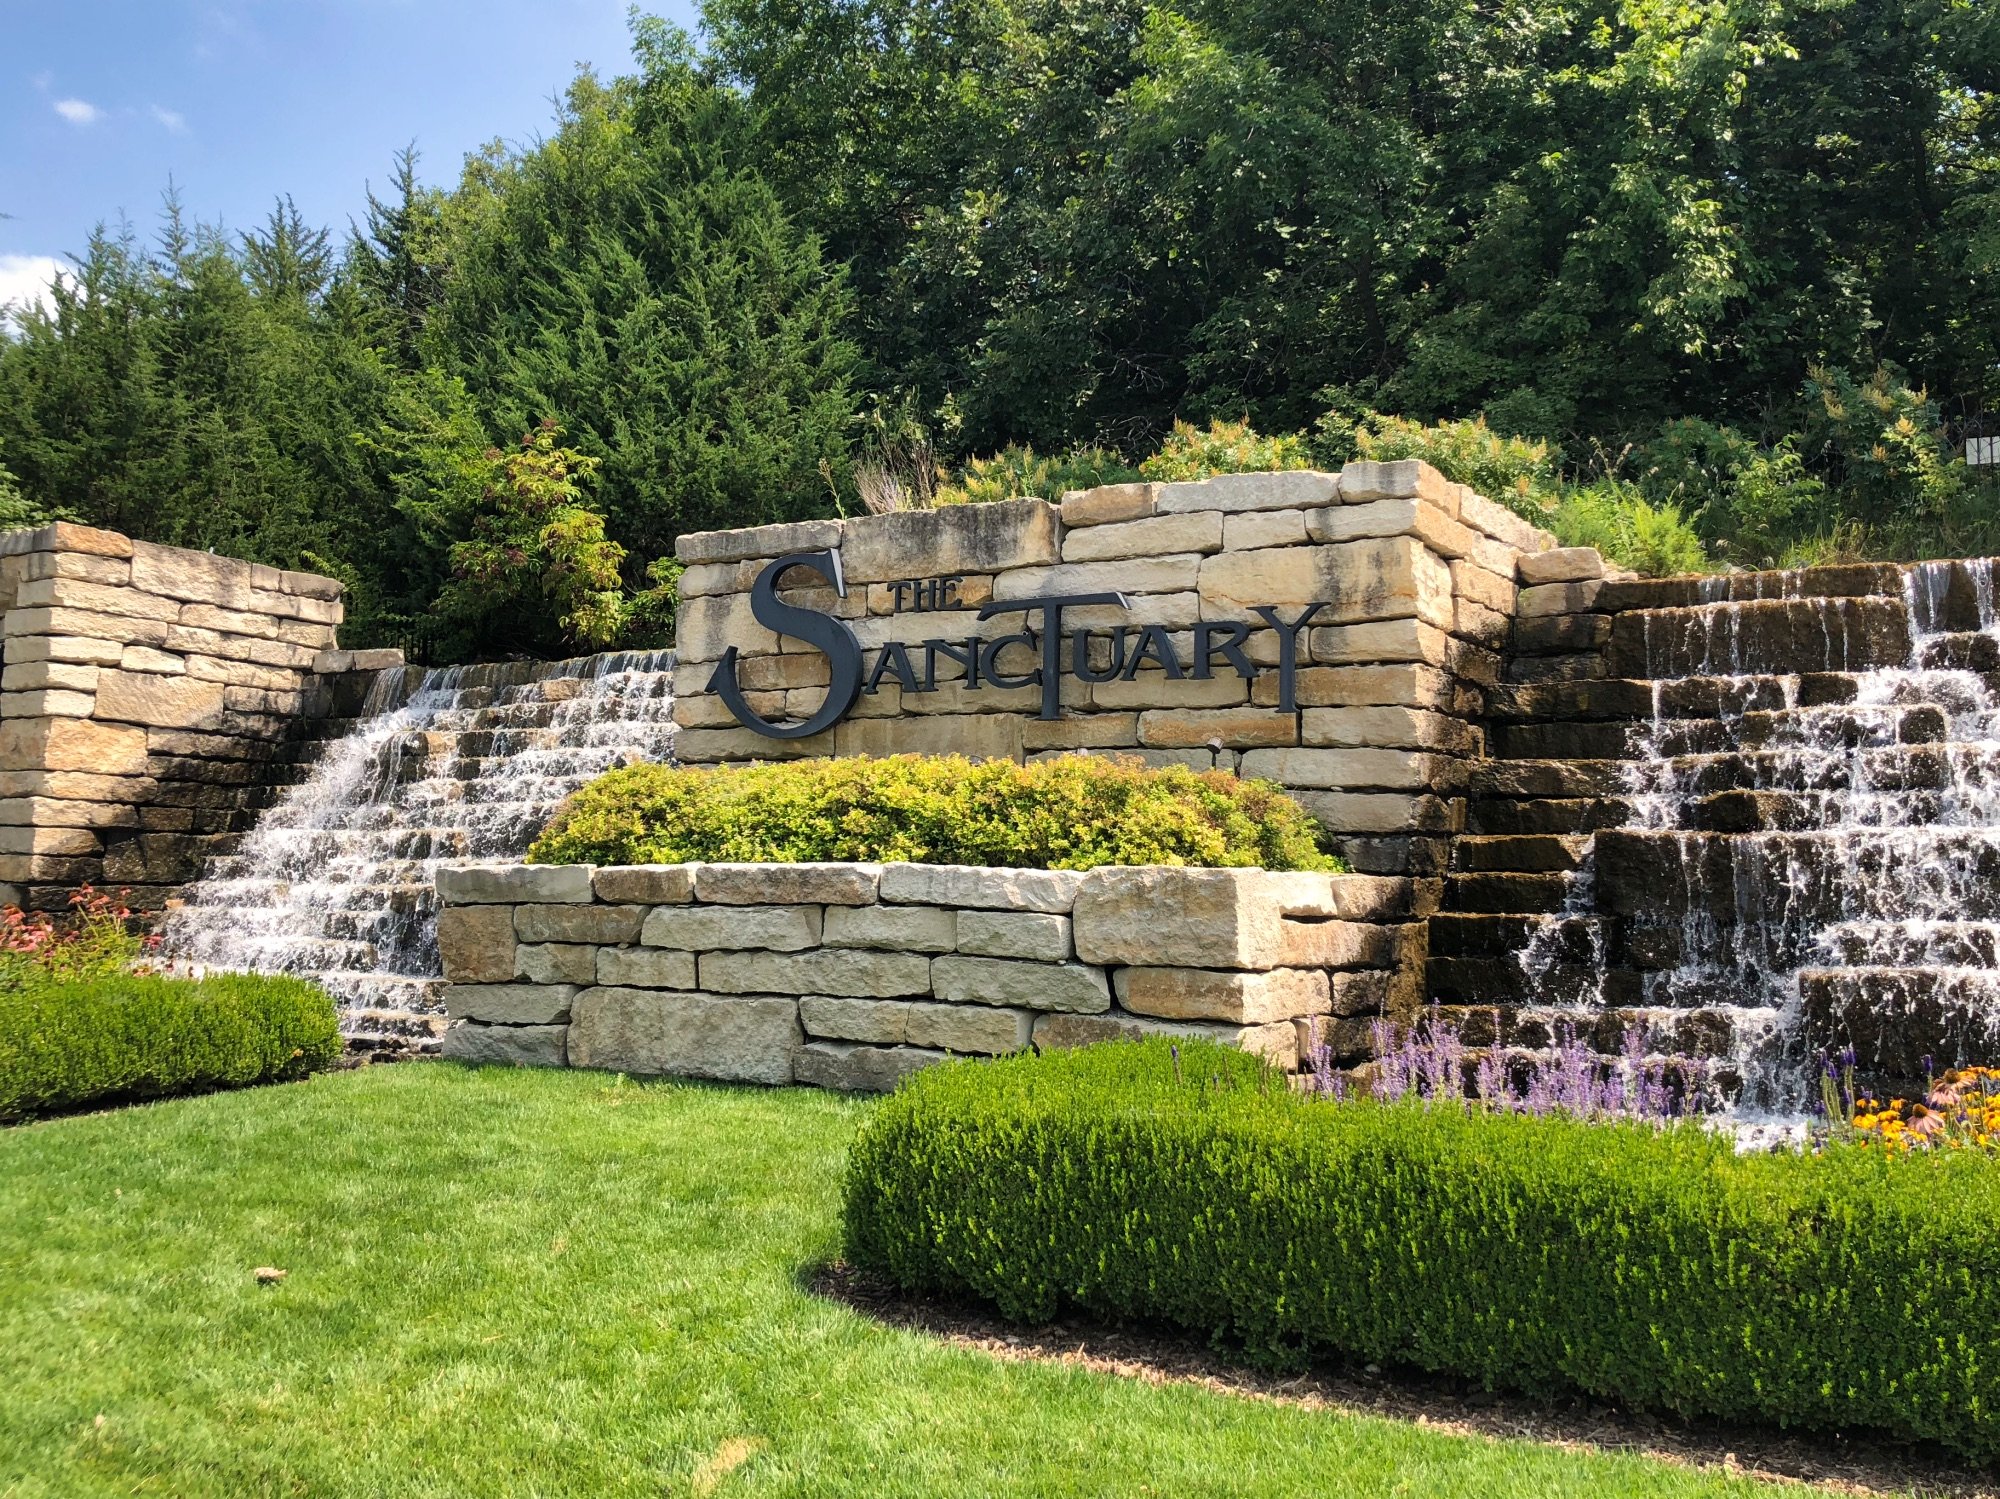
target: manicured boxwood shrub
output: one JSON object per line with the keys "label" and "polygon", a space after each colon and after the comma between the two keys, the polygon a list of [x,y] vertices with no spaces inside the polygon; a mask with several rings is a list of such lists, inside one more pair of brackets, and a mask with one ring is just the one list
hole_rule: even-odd
{"label": "manicured boxwood shrub", "polygon": [[100,1102],[152,1097],[303,1077],[332,1063],[341,1050],[332,1002],[321,989],[295,978],[224,974],[197,980],[123,974],[76,981],[0,988],[0,1120]]}
{"label": "manicured boxwood shrub", "polygon": [[572,795],[528,853],[531,863],[633,864],[705,861],[889,861],[1082,870],[1103,865],[1169,864],[1294,870],[1338,867],[1319,847],[1320,828],[1301,807],[1272,783],[1177,767],[1152,769],[1133,757],[1069,756],[1032,764],[909,755],[883,758],[854,757],[706,768],[639,765],[607,773]]}
{"label": "manicured boxwood shrub", "polygon": [[847,1258],[908,1288],[978,1295],[1012,1318],[1041,1319],[1068,1305],[1109,1317],[1155,1319],[1286,1361],[1326,1352],[1401,1363],[1530,1392],[1577,1391],[1680,1414],[1934,1439],[1977,1461],[2000,1456],[2000,1168],[1982,1155],[1899,1160],[1852,1148],[1817,1156],[1742,1156],[1704,1130],[1475,1113],[1456,1107],[1301,1100],[1232,1052],[1132,1043],[986,1063],[950,1063],[913,1078],[866,1122],[851,1156],[844,1208]]}

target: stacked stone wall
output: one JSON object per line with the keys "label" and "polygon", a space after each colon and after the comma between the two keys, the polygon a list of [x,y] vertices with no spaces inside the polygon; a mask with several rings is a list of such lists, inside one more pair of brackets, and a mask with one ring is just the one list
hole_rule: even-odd
{"label": "stacked stone wall", "polygon": [[[1064,497],[684,535],[676,695],[677,755],[689,764],[824,755],[952,752],[1022,761],[1069,753],[1110,752],[1275,780],[1291,790],[1331,832],[1352,868],[1374,873],[1438,875],[1462,816],[1467,770],[1483,753],[1484,692],[1499,682],[1521,558],[1553,546],[1549,536],[1424,464],[1356,462],[1341,471],[1230,475],[1199,482],[1108,486]],[[886,678],[871,683],[838,726],[800,739],[770,738],[743,726],[711,681],[727,652],[747,707],[770,720],[808,721],[828,696],[829,657],[755,619],[751,589],[774,557],[836,550],[847,592],[793,568],[777,596],[847,622],[864,652],[946,635],[956,640],[1016,638],[988,667],[1013,685],[968,684],[963,664],[931,658],[922,691]],[[976,615],[982,604],[1116,592],[1130,604],[1070,608],[1064,629],[1104,632],[1160,627],[1175,656],[1114,674],[1102,637],[1089,642],[1094,681],[1062,671],[1059,716],[1044,716],[1036,648],[1021,639],[1022,614]],[[1293,704],[1283,708],[1278,634],[1259,627],[1244,643],[1256,675],[1209,668],[1204,648],[1229,621],[1258,622],[1257,606],[1318,611],[1299,633]],[[948,597],[925,584],[949,578]]]}
{"label": "stacked stone wall", "polygon": [[1069,872],[894,864],[700,865],[661,866],[467,866],[440,870],[440,944],[448,981],[445,1056],[868,1091],[950,1054],[990,1055],[1125,1036],[1200,1036],[1251,1049],[1290,1071],[1317,1040],[1340,1063],[1364,1060],[1376,1016],[1409,1013],[1418,1002],[1423,915],[1417,882],[1390,877],[1151,867]]}
{"label": "stacked stone wall", "polygon": [[127,888],[137,908],[154,908],[197,872],[201,859],[246,827],[260,798],[264,774],[303,715],[333,710],[352,693],[340,687],[339,675],[401,662],[398,653],[335,651],[343,585],[332,579],[137,541],[101,529],[57,524],[0,536],[0,608],[4,608],[4,677],[0,677],[0,902],[59,910],[82,882]]}

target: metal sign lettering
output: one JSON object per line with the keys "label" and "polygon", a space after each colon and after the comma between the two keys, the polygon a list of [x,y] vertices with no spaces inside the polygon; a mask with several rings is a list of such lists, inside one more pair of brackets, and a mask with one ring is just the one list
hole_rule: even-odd
{"label": "metal sign lettering", "polygon": [[[848,593],[837,550],[795,553],[771,561],[751,587],[751,613],[759,625],[812,646],[828,658],[829,687],[819,710],[799,722],[772,722],[750,708],[737,679],[738,648],[727,647],[708,684],[743,726],[773,739],[796,739],[823,732],[843,720],[863,693],[875,694],[888,679],[909,695],[937,691],[940,659],[961,669],[965,690],[1039,688],[1039,719],[1059,719],[1063,670],[1088,683],[1133,679],[1146,665],[1157,667],[1168,680],[1210,680],[1221,667],[1253,681],[1262,671],[1244,648],[1257,627],[1247,620],[1204,620],[1194,624],[1192,661],[1182,664],[1169,630],[1161,624],[1064,631],[1064,610],[1087,607],[1131,608],[1128,598],[1116,591],[986,602],[976,610],[979,621],[1020,613],[1022,629],[996,637],[930,638],[913,646],[893,641],[880,646],[870,664],[852,627],[837,617],[784,601],[777,593],[777,579],[793,567],[805,568],[828,582],[839,597]],[[1296,709],[1297,636],[1325,605],[1316,602],[1288,621],[1275,606],[1253,606],[1252,613],[1277,637],[1278,710]],[[932,603],[939,613],[961,612],[953,579],[901,582],[892,589],[899,614],[910,597]],[[1025,646],[1037,662],[1031,671],[1003,671],[998,658],[1013,646]]]}

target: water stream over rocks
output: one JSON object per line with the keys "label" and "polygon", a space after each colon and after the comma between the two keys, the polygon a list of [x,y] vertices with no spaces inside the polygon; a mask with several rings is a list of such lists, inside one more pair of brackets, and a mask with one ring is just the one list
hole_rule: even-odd
{"label": "water stream over rocks", "polygon": [[564,797],[607,768],[671,756],[671,651],[609,654],[569,660],[382,672],[358,721],[321,725],[334,736],[310,745],[301,780],[285,789],[233,853],[214,859],[161,926],[162,957],[187,967],[297,974],[319,980],[335,997],[350,1045],[433,1049],[444,1028],[432,882],[438,863],[520,856]]}
{"label": "water stream over rocks", "polygon": [[1711,1055],[1750,1114],[1794,1112],[1810,1099],[1819,1049],[1852,1043],[1866,1066],[1893,1079],[2000,1054],[2000,635],[1993,561],[1918,564],[1900,571],[1902,597],[1789,597],[1802,574],[1762,575],[1790,613],[1787,636],[1772,631],[1769,609],[1728,593],[1686,607],[1637,610],[1625,684],[1651,691],[1651,714],[1633,713],[1608,799],[1622,814],[1578,841],[1560,905],[1531,923],[1517,957],[1523,999],[1542,998],[1545,1024],[1601,1029],[1605,1017],[1648,1028],[1658,1045]]}

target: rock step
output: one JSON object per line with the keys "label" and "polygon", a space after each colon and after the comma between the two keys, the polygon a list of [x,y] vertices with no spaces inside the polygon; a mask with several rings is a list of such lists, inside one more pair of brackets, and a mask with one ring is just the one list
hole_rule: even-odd
{"label": "rock step", "polygon": [[1503,798],[1486,796],[1474,798],[1467,803],[1466,829],[1469,834],[1501,836],[1551,834],[1587,834],[1601,829],[1626,826],[1634,820],[1635,804],[1628,799],[1611,797],[1549,798]]}
{"label": "rock step", "polygon": [[1604,657],[1607,676],[1645,678],[1851,672],[1910,664],[1912,629],[1901,597],[1825,597],[1813,596],[1639,610],[1614,615]]}
{"label": "rock step", "polygon": [[2000,973],[1990,968],[1867,967],[1807,969],[1798,974],[1801,1018],[1797,1048],[1806,1054],[1851,1045],[1870,1068],[1872,1083],[1909,1094],[1921,1088],[1928,1058],[1935,1073],[1960,1064],[1989,1064],[2000,1048]]}
{"label": "rock step", "polygon": [[1734,717],[1675,719],[1658,723],[1582,720],[1495,724],[1489,734],[1490,753],[1501,759],[1585,758],[1596,759],[1680,757],[1775,749],[1809,753],[1841,754],[1859,749],[1944,742],[1950,729],[1943,709],[1934,705],[1835,706],[1750,711]]}
{"label": "rock step", "polygon": [[1822,943],[1843,967],[1974,968],[2000,969],[2000,921],[1974,922],[1886,921],[1857,921],[1837,925],[1822,935]]}
{"label": "rock step", "polygon": [[1495,1045],[1521,1051],[1543,1051],[1573,1037],[1601,1055],[1619,1055],[1625,1048],[1628,1033],[1636,1030],[1647,1056],[1717,1061],[1735,1056],[1746,1037],[1771,1026],[1775,1012],[1765,1007],[1714,1006],[1690,1010],[1621,1000],[1608,1005],[1543,997],[1500,1008],[1474,1003],[1443,1002],[1436,1013],[1455,1028],[1467,1046],[1482,1049]]}
{"label": "rock step", "polygon": [[1475,797],[1630,798],[1647,794],[1702,796],[1730,790],[1901,792],[2000,783],[2000,743],[1960,743],[1944,742],[1857,749],[1844,755],[1803,755],[1794,749],[1770,749],[1676,756],[1658,761],[1607,757],[1496,760],[1471,765],[1468,775],[1468,793]]}
{"label": "rock step", "polygon": [[1575,877],[1569,873],[1553,872],[1518,873],[1506,872],[1452,873],[1445,876],[1441,910],[1449,912],[1487,913],[1517,916],[1563,912],[1569,900]]}
{"label": "rock step", "polygon": [[1605,924],[1600,917],[1538,914],[1440,912],[1429,919],[1429,953],[1434,957],[1515,957],[1531,950],[1538,959],[1570,963],[1594,963],[1605,937]]}
{"label": "rock step", "polygon": [[1577,870],[1588,850],[1591,842],[1584,836],[1551,834],[1486,835],[1464,834],[1454,840],[1453,849],[1458,872],[1517,872],[1540,873]]}
{"label": "rock step", "polygon": [[265,935],[241,929],[230,933],[227,945],[194,939],[177,946],[178,960],[203,964],[224,964],[259,972],[282,972],[310,976],[336,971],[366,972],[375,968],[379,957],[374,943],[361,940],[348,940],[291,931],[275,931]]}
{"label": "rock step", "polygon": [[1906,588],[1903,567],[1888,562],[1655,579],[1630,579],[1605,582],[1597,595],[1596,607],[1609,610],[1659,609],[1774,599],[1854,597],[1874,595],[1903,600]]}
{"label": "rock step", "polygon": [[335,998],[351,1008],[415,1015],[443,1016],[446,981],[440,977],[423,975],[342,972],[327,975],[322,983]]}

